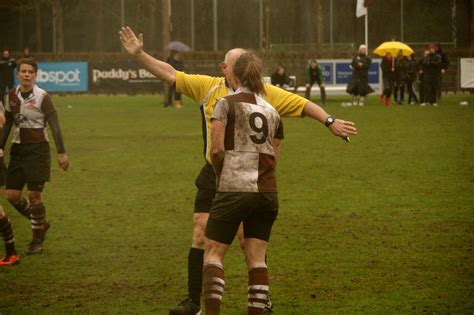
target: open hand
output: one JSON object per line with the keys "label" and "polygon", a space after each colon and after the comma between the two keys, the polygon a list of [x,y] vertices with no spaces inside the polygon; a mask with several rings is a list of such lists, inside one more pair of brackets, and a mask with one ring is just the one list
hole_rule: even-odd
{"label": "open hand", "polygon": [[124,48],[128,54],[132,55],[136,55],[140,53],[143,49],[143,34],[139,34],[138,38],[130,27],[126,26],[127,27],[122,27],[122,28],[119,32],[120,39]]}
{"label": "open hand", "polygon": [[357,130],[354,122],[341,120],[342,119],[335,119],[334,123],[332,123],[329,127],[330,130],[334,135],[339,136],[345,139],[349,136],[352,135],[357,135]]}

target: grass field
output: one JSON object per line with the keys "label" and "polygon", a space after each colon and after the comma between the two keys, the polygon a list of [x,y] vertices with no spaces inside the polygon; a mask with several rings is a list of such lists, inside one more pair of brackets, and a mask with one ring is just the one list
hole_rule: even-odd
{"label": "grass field", "polygon": [[[467,95],[445,97],[438,108],[413,106],[383,107],[372,96],[365,107],[340,108],[341,98],[328,103],[326,110],[336,116],[355,121],[360,133],[348,144],[330,134],[324,126],[309,119],[285,119],[285,137],[278,169],[281,210],[273,231],[268,257],[271,279],[270,294],[275,306],[275,314],[379,313],[447,313],[470,314],[474,313],[474,190],[474,97]],[[188,100],[183,109],[163,109],[160,96],[55,96],[55,101],[59,110],[67,149],[71,160],[71,168],[66,174],[53,164],[52,181],[45,189],[45,202],[52,225],[42,255],[29,257],[22,254],[19,266],[0,269],[0,314],[62,313],[144,313],[167,314],[167,310],[185,297],[187,277],[187,255],[192,235],[192,213],[195,191],[194,180],[203,164],[200,111]],[[246,272],[243,255],[235,242],[226,258],[226,287],[222,314],[246,314]],[[23,254],[31,236],[28,222],[10,207],[5,206],[13,221],[18,250]],[[459,100],[468,100],[471,106],[459,106]]]}

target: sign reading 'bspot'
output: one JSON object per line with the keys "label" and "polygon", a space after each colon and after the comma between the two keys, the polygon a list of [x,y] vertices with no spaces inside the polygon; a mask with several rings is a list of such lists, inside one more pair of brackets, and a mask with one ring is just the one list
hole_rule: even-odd
{"label": "sign reading 'bspot'", "polygon": [[51,63],[38,63],[38,70],[36,82],[39,87],[49,92],[88,92],[88,62],[53,62]]}

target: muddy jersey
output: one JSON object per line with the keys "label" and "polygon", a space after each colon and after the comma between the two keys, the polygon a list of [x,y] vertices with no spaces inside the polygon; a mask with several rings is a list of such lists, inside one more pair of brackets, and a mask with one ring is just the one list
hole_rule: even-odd
{"label": "muddy jersey", "polygon": [[50,114],[56,111],[51,99],[47,92],[35,85],[31,94],[25,99],[22,97],[19,86],[9,91],[8,98],[8,102],[6,103],[5,110],[11,113],[15,124],[15,128],[13,136],[13,143],[24,144],[39,143],[48,142],[45,117]]}
{"label": "muddy jersey", "polygon": [[217,191],[222,192],[277,192],[275,172],[276,163],[274,150],[272,145],[274,138],[283,139],[283,126],[278,113],[275,108],[259,96],[244,90],[237,90],[236,94],[222,98],[217,104],[211,118],[219,120],[226,124],[224,145],[225,149],[222,172],[217,175]]}
{"label": "muddy jersey", "polygon": [[[224,77],[214,77],[203,75],[186,74],[180,71],[176,71],[176,90],[196,101],[200,106],[202,118],[202,132],[204,143],[204,155],[208,163],[211,163],[210,158],[211,137],[210,133],[211,129],[211,116],[218,100],[228,95],[234,94],[233,90],[227,86]],[[270,84],[265,84],[265,94],[264,99],[275,108],[281,117],[304,117],[304,108],[308,100],[296,94],[284,90]]]}

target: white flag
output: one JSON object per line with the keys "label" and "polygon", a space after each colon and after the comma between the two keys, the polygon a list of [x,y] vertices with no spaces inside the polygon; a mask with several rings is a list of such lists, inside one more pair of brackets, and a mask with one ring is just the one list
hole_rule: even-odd
{"label": "white flag", "polygon": [[356,15],[358,18],[367,14],[367,9],[364,4],[365,0],[357,0]]}

